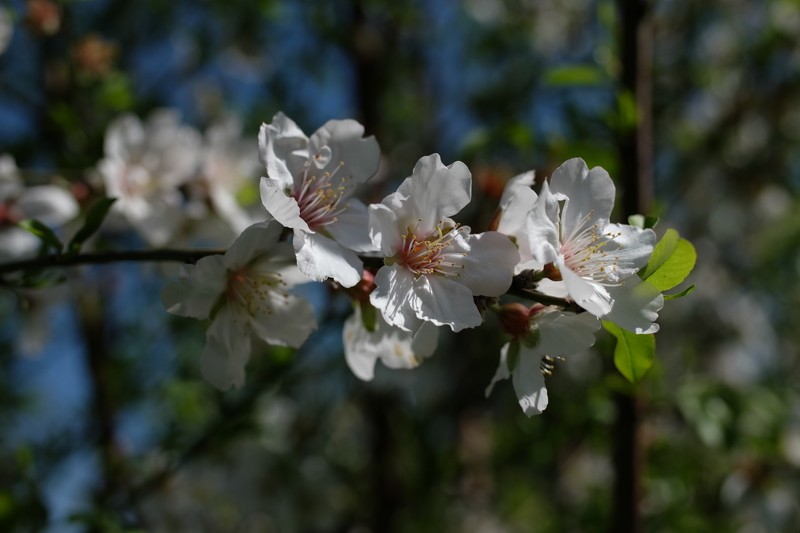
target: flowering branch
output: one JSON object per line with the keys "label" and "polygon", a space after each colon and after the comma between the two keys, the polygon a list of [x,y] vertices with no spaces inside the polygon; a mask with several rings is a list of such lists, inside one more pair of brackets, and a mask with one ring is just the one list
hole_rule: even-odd
{"label": "flowering branch", "polygon": [[0,275],[20,271],[36,270],[45,268],[74,266],[89,264],[102,264],[127,261],[140,262],[171,262],[194,263],[205,256],[223,254],[226,250],[190,250],[168,249],[158,249],[156,250],[140,250],[110,251],[67,255],[51,254],[31,259],[0,264]]}

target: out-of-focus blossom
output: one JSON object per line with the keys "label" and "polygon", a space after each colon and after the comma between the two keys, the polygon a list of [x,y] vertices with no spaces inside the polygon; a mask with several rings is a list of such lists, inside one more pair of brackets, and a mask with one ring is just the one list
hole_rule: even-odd
{"label": "out-of-focus blossom", "polygon": [[56,34],[61,29],[62,19],[61,9],[57,3],[51,0],[28,0],[27,5],[26,21],[32,30],[38,33],[49,36]]}
{"label": "out-of-focus blossom", "polygon": [[545,182],[528,219],[527,236],[533,259],[544,265],[552,264],[557,274],[540,283],[540,291],[556,296],[569,296],[579,305],[594,315],[614,322],[624,328],[637,333],[655,333],[659,326],[654,323],[663,304],[663,297],[657,289],[639,278],[636,274],[647,262],[653,250],[655,235],[652,230],[621,224],[613,224],[609,221],[615,198],[615,187],[607,172],[598,166],[589,171],[583,159],[575,158],[564,163],[553,174],[549,183]]}
{"label": "out-of-focus blossom", "polygon": [[202,372],[209,382],[221,389],[242,385],[245,377],[244,368],[252,353],[251,340],[257,338],[274,345],[300,346],[316,326],[312,308],[307,301],[288,292],[289,287],[308,281],[294,265],[294,255],[289,244],[278,242],[282,228],[274,222],[263,222],[252,226],[245,230],[224,255],[213,255],[200,259],[197,264],[182,267],[179,280],[165,287],[162,299],[168,311],[176,315],[199,319],[213,318],[207,332],[206,343],[202,356]]}
{"label": "out-of-focus blossom", "polygon": [[416,332],[424,320],[437,325],[448,325],[454,331],[481,325],[482,317],[473,299],[474,295],[499,296],[509,288],[519,256],[515,247],[507,236],[491,231],[471,236],[469,227],[459,225],[449,218],[467,205],[471,196],[471,174],[461,161],[445,167],[437,153],[420,159],[416,165],[411,176],[402,183],[396,192],[386,197],[382,203],[370,206],[370,235],[374,244],[385,257],[385,264],[375,276],[376,288],[370,296],[371,303],[380,310],[388,323],[407,331]]}
{"label": "out-of-focus blossom", "polygon": [[211,126],[206,132],[201,165],[201,178],[213,208],[237,235],[247,227],[268,217],[259,201],[258,182],[255,178],[259,168],[259,157],[257,144],[253,141],[242,138],[242,123],[232,115]]}
{"label": "out-of-focus blossom", "polygon": [[512,333],[513,339],[502,347],[499,365],[495,375],[486,390],[487,398],[491,393],[494,386],[498,381],[512,377],[512,383],[520,405],[527,417],[542,413],[548,405],[548,395],[543,375],[551,373],[550,358],[573,354],[591,347],[595,341],[595,332],[600,328],[600,320],[588,313],[577,314],[537,304],[530,309],[520,304],[509,304],[500,311],[500,320],[507,332]]}
{"label": "out-of-focus blossom", "polygon": [[125,218],[151,245],[160,246],[166,244],[180,227],[186,216],[184,212],[184,197],[179,188],[195,176],[198,167],[201,142],[200,134],[192,128],[181,124],[176,113],[170,110],[161,110],[153,114],[145,124],[133,115],[124,115],[113,121],[106,132],[105,145],[105,158],[99,163],[98,168],[104,180],[107,195],[118,199],[112,211]]}
{"label": "out-of-focus blossom", "polygon": [[80,71],[90,76],[101,76],[109,72],[112,68],[117,54],[117,50],[115,46],[96,34],[90,34],[78,41],[72,50],[72,55],[76,65]]}
{"label": "out-of-focus blossom", "polygon": [[17,226],[20,221],[27,219],[35,219],[53,228],[60,226],[77,215],[79,211],[77,203],[70,193],[60,187],[48,185],[25,187],[19,175],[14,159],[8,155],[0,155],[0,261],[8,261],[34,256],[42,242],[29,232]]}
{"label": "out-of-focus blossom", "polygon": [[379,313],[376,313],[374,331],[370,331],[365,327],[362,317],[361,307],[357,305],[354,314],[345,321],[343,330],[344,352],[348,366],[359,379],[369,381],[373,379],[376,360],[381,360],[385,366],[394,369],[408,369],[417,367],[424,358],[431,356],[435,350],[438,338],[438,328],[430,323],[424,323],[414,335],[388,324]]}
{"label": "out-of-focus blossom", "polygon": [[364,127],[354,120],[333,120],[326,123],[309,138],[285,115],[278,113],[270,124],[262,126],[259,136],[260,155],[267,168],[268,177],[262,178],[260,189],[262,201],[268,212],[283,225],[294,230],[293,242],[299,268],[312,279],[319,281],[332,278],[345,287],[352,287],[360,280],[363,266],[356,252],[373,251],[367,229],[367,208],[361,201],[351,197],[356,187],[370,178],[377,170],[381,151],[374,137],[363,138]]}

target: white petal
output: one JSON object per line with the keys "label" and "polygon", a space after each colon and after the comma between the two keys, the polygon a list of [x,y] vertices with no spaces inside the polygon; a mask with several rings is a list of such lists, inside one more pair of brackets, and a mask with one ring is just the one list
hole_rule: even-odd
{"label": "white petal", "polygon": [[356,312],[345,321],[343,328],[343,343],[346,362],[355,376],[364,381],[371,381],[374,376],[374,369],[378,356],[375,349],[377,345],[373,343],[371,334],[363,325],[359,306],[355,308]]}
{"label": "white petal", "polygon": [[422,359],[430,357],[434,353],[438,343],[439,329],[438,327],[429,322],[423,322],[415,333],[413,337],[411,348],[418,359]]}
{"label": "white petal", "polygon": [[498,367],[491,381],[485,390],[485,396],[488,398],[492,392],[494,387],[498,382],[509,378],[511,374],[508,367],[507,360],[508,352],[510,347],[510,343],[506,343],[501,349]]}
{"label": "white petal", "polygon": [[269,177],[277,181],[281,190],[294,187],[294,175],[300,171],[307,158],[308,139],[296,124],[282,113],[278,112],[274,117],[271,124],[262,124],[259,133],[259,154],[261,161],[265,164]]}
{"label": "white petal", "polygon": [[455,332],[465,329],[479,326],[482,322],[482,318],[474,302],[472,291],[465,285],[442,276],[432,275],[428,276],[420,276],[414,283],[414,291],[421,304],[416,311],[417,317],[440,326],[447,325]]}
{"label": "white petal", "polygon": [[468,254],[463,259],[464,268],[458,278],[459,282],[467,286],[474,295],[493,296],[498,296],[505,293],[511,285],[515,266],[519,263],[519,253],[514,245],[507,236],[498,232],[489,231],[478,235],[470,235],[468,240],[470,249]]}
{"label": "white petal", "polygon": [[272,255],[272,250],[277,250],[278,242],[282,228],[276,221],[267,221],[252,225],[245,229],[224,255],[224,265],[227,270],[236,270],[249,264],[260,256],[265,254]]}
{"label": "white petal", "polygon": [[599,220],[608,220],[614,205],[615,195],[615,188],[613,182],[607,172],[599,166],[589,170],[585,162],[578,157],[565,162],[553,172],[550,182],[550,188],[553,193],[565,195],[568,199],[562,213],[565,234],[569,235],[580,225],[590,225]]}
{"label": "white petal", "polygon": [[506,186],[500,204],[501,213],[498,222],[497,231],[506,235],[514,237],[522,262],[530,261],[533,257],[530,248],[530,240],[528,236],[528,221],[537,199],[537,195],[531,188],[533,181],[534,173],[531,171],[512,178]]}
{"label": "white petal", "polygon": [[574,273],[564,263],[563,256],[559,255],[556,262],[561,274],[564,283],[571,298],[581,307],[597,317],[602,317],[610,312],[614,303],[613,298],[609,293],[607,287],[587,280]]}
{"label": "white petal", "polygon": [[201,319],[206,319],[224,292],[227,281],[227,274],[223,264],[223,258],[219,254],[202,258],[194,265],[185,265],[181,267],[179,279],[166,285],[162,292],[162,301],[167,311],[175,315]]}
{"label": "white petal", "polygon": [[380,267],[375,277],[376,287],[370,295],[370,301],[373,306],[380,310],[385,321],[406,331],[416,331],[422,323],[416,316],[416,310],[421,305],[414,291],[414,276],[406,269],[398,265]]}
{"label": "white petal", "polygon": [[397,192],[409,198],[414,206],[416,214],[422,221],[419,226],[420,234],[430,233],[439,221],[456,214],[468,204],[471,198],[471,173],[463,162],[457,161],[445,167],[437,153],[421,158],[414,167],[413,174],[400,185]]}
{"label": "white petal", "polygon": [[380,159],[380,149],[374,136],[363,138],[364,129],[362,125],[353,120],[330,120],[312,135],[309,143],[310,157],[314,157],[316,151],[326,146],[330,151],[328,157],[329,161],[323,169],[332,173],[341,165],[335,176],[348,176],[357,183],[362,183],[368,180],[377,171]]}
{"label": "white petal", "polygon": [[380,249],[384,256],[389,257],[393,256],[402,247],[402,240],[401,231],[397,215],[398,207],[403,201],[403,197],[396,192],[386,197],[381,204],[373,204],[369,206],[369,232],[372,243],[376,248]]}
{"label": "white petal", "polygon": [[325,228],[335,240],[347,248],[359,252],[369,252],[376,251],[376,247],[372,243],[369,233],[369,218],[367,207],[360,201],[356,199],[349,199],[347,208],[344,212],[337,216],[337,221],[325,227]]}
{"label": "white petal", "polygon": [[172,191],[165,191],[157,197],[146,199],[142,198],[127,204],[125,214],[129,222],[148,243],[154,246],[162,246],[166,245],[185,221],[186,214],[182,208],[180,194],[177,190]]}
{"label": "white petal", "polygon": [[654,322],[658,317],[658,311],[663,307],[664,301],[663,296],[659,290],[652,285],[642,280],[635,275],[628,277],[620,286],[607,287],[615,303],[610,312],[603,318],[617,324],[624,329],[641,334],[658,332],[659,325]]}
{"label": "white petal", "polygon": [[249,324],[255,336],[272,345],[286,345],[296,348],[302,345],[316,326],[313,310],[309,302],[293,294],[278,294],[271,291],[265,298],[265,302],[253,309]]}
{"label": "white petal", "polygon": [[531,188],[535,182],[535,174],[532,170],[513,177],[507,182],[500,200],[500,206],[504,211],[508,209],[511,203],[519,204],[520,211],[528,212],[536,198],[536,195]]}
{"label": "white petal", "polygon": [[618,224],[608,224],[603,231],[605,235],[614,235],[612,246],[616,246],[615,250],[611,248],[607,253],[615,258],[616,270],[619,279],[624,279],[638,272],[648,261],[652,253],[656,238],[653,230]]}
{"label": "white petal", "polygon": [[535,321],[538,328],[539,335],[537,344],[529,350],[542,355],[561,356],[573,354],[584,350],[594,345],[595,341],[595,334],[600,327],[600,319],[589,313],[581,313],[577,314],[558,311],[546,311],[536,316]]}
{"label": "white petal", "polygon": [[35,256],[42,242],[31,233],[21,228],[14,226],[0,228],[0,261],[6,262],[7,261],[21,260]]}
{"label": "white petal", "polygon": [[233,386],[239,387],[243,385],[245,380],[245,366],[251,356],[251,347],[250,338],[243,326],[227,308],[222,308],[208,329],[206,341],[201,360],[201,369],[204,376],[212,385],[222,390],[226,390]]}
{"label": "white petal", "polygon": [[26,218],[35,218],[46,224],[53,226],[63,224],[77,215],[79,211],[78,204],[70,193],[56,186],[35,186],[27,189],[17,202],[18,207]]}
{"label": "white petal", "polygon": [[307,224],[300,216],[300,210],[298,205],[296,199],[286,194],[280,181],[276,179],[266,177],[262,177],[260,184],[260,191],[262,202],[268,213],[284,226],[295,229],[299,229],[307,232],[311,231]]}
{"label": "white petal", "polygon": [[561,245],[559,239],[557,223],[558,207],[556,198],[551,194],[547,182],[545,182],[528,219],[527,232],[528,246],[532,258],[543,265],[548,263],[555,262],[558,251]]}
{"label": "white petal", "polygon": [[295,248],[298,268],[312,280],[321,281],[331,278],[346,288],[352,287],[360,281],[363,270],[363,264],[355,252],[346,249],[335,241],[317,233],[304,233],[295,229],[293,243]]}
{"label": "white petal", "polygon": [[527,416],[540,415],[546,408],[548,404],[548,394],[545,385],[545,381],[540,368],[541,356],[529,350],[521,344],[517,365],[512,371],[512,382],[520,405]]}

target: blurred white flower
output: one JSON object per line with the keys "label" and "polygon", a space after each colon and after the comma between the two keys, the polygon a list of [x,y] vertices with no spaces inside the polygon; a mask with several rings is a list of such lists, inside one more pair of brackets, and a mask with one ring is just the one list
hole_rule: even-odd
{"label": "blurred white flower", "polygon": [[376,314],[374,331],[369,331],[365,326],[362,318],[361,305],[356,305],[354,314],[345,321],[343,330],[344,352],[348,366],[359,379],[369,381],[373,379],[375,363],[380,359],[385,366],[394,369],[409,369],[417,366],[426,358],[432,355],[436,347],[438,338],[438,328],[430,323],[424,323],[414,335],[388,324],[378,312]]}
{"label": "blurred white flower", "polygon": [[97,166],[104,180],[107,195],[118,199],[113,208],[112,212],[120,215],[139,232],[146,241],[155,246],[162,246],[170,240],[185,220],[184,197],[179,188],[195,177],[198,169],[201,143],[201,135],[194,129],[180,123],[177,113],[171,110],[161,110],[152,114],[145,125],[134,115],[125,115],[118,118],[109,125],[105,139],[105,157]]}
{"label": "blurred white flower", "polygon": [[260,165],[259,160],[258,147],[255,141],[243,138],[241,122],[235,116],[228,116],[223,120],[209,127],[206,132],[201,164],[201,178],[206,187],[208,196],[214,209],[237,235],[250,225],[265,220],[268,216],[259,200],[257,173]]}
{"label": "blurred white flower", "polygon": [[294,265],[294,255],[288,243],[278,242],[282,228],[275,222],[263,222],[247,228],[224,255],[213,255],[200,259],[197,264],[182,267],[179,280],[166,286],[161,297],[168,311],[177,315],[200,319],[212,318],[202,357],[202,371],[207,380],[220,389],[226,389],[233,385],[240,386],[244,383],[244,368],[251,355],[251,339],[255,337],[271,344],[299,347],[316,327],[312,307],[307,301],[286,291],[292,286],[308,281]]}
{"label": "blurred white flower", "polygon": [[70,193],[58,186],[48,185],[25,187],[20,177],[14,159],[9,155],[0,155],[0,261],[9,261],[34,256],[42,242],[30,232],[17,226],[18,222],[27,219],[35,219],[53,228],[58,227],[76,216],[79,211],[78,204]]}
{"label": "blurred white flower", "polygon": [[370,205],[370,235],[374,244],[385,257],[385,264],[375,276],[376,289],[370,295],[370,302],[380,310],[388,323],[410,332],[416,332],[424,320],[439,326],[448,325],[455,331],[480,325],[483,320],[473,299],[474,295],[499,296],[510,287],[514,269],[519,261],[519,253],[507,236],[492,231],[472,236],[469,227],[460,226],[448,217],[457,213],[471,200],[471,174],[461,161],[445,167],[436,153],[419,159],[411,176],[402,183],[396,192],[386,197],[382,203]]}
{"label": "blurred white flower", "polygon": [[262,201],[268,212],[283,225],[294,230],[293,242],[299,268],[312,279],[319,281],[332,278],[345,287],[352,287],[360,280],[363,266],[355,253],[373,250],[367,231],[367,209],[363,203],[351,197],[356,187],[370,178],[377,170],[381,151],[374,137],[363,138],[364,128],[354,120],[330,120],[309,138],[285,115],[277,113],[270,124],[263,124],[259,136],[260,155],[267,168],[268,177],[262,177],[260,189]]}
{"label": "blurred white flower", "polygon": [[615,187],[607,172],[598,166],[589,171],[583,159],[575,158],[564,163],[553,174],[549,183],[545,182],[528,219],[527,236],[533,258],[543,265],[552,264],[562,279],[557,281],[543,280],[538,288],[548,294],[571,298],[579,305],[594,315],[614,322],[624,328],[637,333],[655,333],[659,326],[654,323],[663,304],[663,296],[656,288],[641,280],[636,274],[647,262],[653,250],[655,235],[653,231],[622,224],[610,224],[609,219],[615,200]]}
{"label": "blurred white flower", "polygon": [[520,304],[511,304],[504,307],[500,314],[500,319],[508,332],[512,333],[513,339],[502,347],[499,365],[495,375],[486,390],[486,397],[490,395],[496,382],[512,377],[512,383],[520,405],[527,417],[542,413],[548,405],[548,396],[543,374],[549,374],[551,367],[545,357],[557,357],[573,354],[591,347],[595,341],[595,332],[600,328],[600,320],[588,313],[577,314],[538,304],[529,309]]}

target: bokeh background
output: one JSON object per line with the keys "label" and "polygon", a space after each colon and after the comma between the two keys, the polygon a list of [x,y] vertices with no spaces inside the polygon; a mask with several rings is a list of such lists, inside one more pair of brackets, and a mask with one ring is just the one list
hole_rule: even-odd
{"label": "bokeh background", "polygon": [[[12,154],[28,183],[69,183],[77,195],[91,195],[92,173],[102,156],[106,127],[123,112],[145,117],[158,108],[176,108],[184,122],[202,131],[232,113],[255,150],[258,127],[281,109],[309,133],[330,118],[357,118],[383,147],[382,168],[365,194],[377,201],[404,179],[420,156],[439,151],[445,161],[464,160],[473,171],[473,205],[459,217],[479,232],[487,227],[506,179],[531,168],[543,179],[561,162],[576,155],[618,177],[625,162],[619,139],[645,122],[652,134],[652,173],[659,233],[672,226],[695,244],[699,257],[690,296],[668,302],[661,314],[656,365],[639,385],[628,387],[613,368],[606,336],[591,351],[558,364],[548,383],[551,404],[543,415],[527,419],[506,382],[484,398],[504,337],[491,319],[480,329],[443,336],[435,356],[413,371],[378,370],[375,381],[364,384],[351,375],[342,355],[341,324],[351,311],[349,301],[321,286],[307,288],[323,324],[300,351],[265,348],[250,364],[244,388],[220,394],[201,378],[198,361],[205,325],[166,314],[158,293],[173,270],[163,266],[124,264],[72,269],[63,284],[41,289],[0,289],[0,527],[3,531],[486,532],[613,531],[619,394],[637,404],[638,523],[645,531],[797,531],[800,525],[800,385],[798,364],[800,120],[800,2],[792,0],[645,1],[646,21],[633,28],[653,52],[635,95],[621,83],[629,21],[619,14],[641,3],[600,0],[200,0],[2,0],[0,9],[0,142],[0,153]],[[137,237],[115,230],[99,236],[97,248],[143,247]]]}

